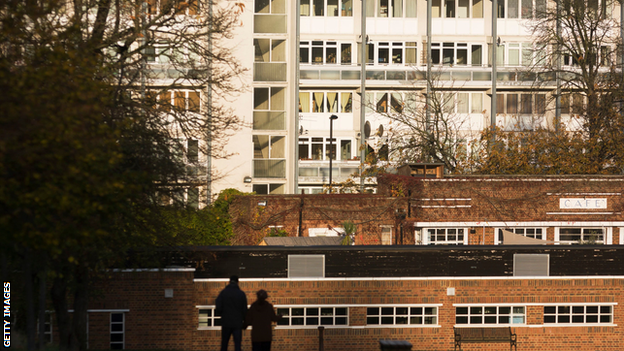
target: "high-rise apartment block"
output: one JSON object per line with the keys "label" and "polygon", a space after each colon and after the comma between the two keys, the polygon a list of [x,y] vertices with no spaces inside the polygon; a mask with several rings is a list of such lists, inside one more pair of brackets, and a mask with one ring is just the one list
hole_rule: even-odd
{"label": "high-rise apartment block", "polygon": [[[299,9],[296,1],[276,0],[243,1],[244,9],[233,47],[249,71],[244,82],[250,89],[231,101],[231,105],[247,124],[229,143],[228,150],[234,154],[229,160],[213,162],[213,168],[224,176],[212,184],[213,194],[230,187],[262,194],[317,193],[329,180],[330,149],[335,149],[332,169],[333,181],[343,181],[359,170],[362,137],[366,148],[378,152],[389,142],[389,133],[396,133],[401,127],[387,115],[396,114],[423,113],[429,80],[431,96],[438,100],[441,114],[452,121],[455,143],[467,145],[494,123],[505,130],[531,130],[537,127],[554,127],[559,121],[575,129],[577,102],[584,98],[573,94],[562,94],[557,102],[557,79],[553,72],[542,69],[546,65],[553,66],[552,48],[539,46],[533,25],[544,18],[545,10],[557,5],[545,0],[498,0],[496,9],[489,0],[431,0],[431,17],[428,22],[428,2],[424,0],[365,0],[365,55],[361,55],[363,2],[354,0],[300,0]],[[600,8],[619,23],[620,4],[597,1],[593,7]],[[615,45],[600,47],[602,66],[616,61]],[[576,59],[561,54],[559,65],[572,68]],[[427,67],[428,26],[430,30],[431,67]],[[364,100],[362,104],[362,74],[366,74]],[[496,108],[494,120],[492,116],[493,97]],[[497,12],[498,19],[493,23],[493,11]],[[361,66],[362,56],[366,62],[365,71]]]}

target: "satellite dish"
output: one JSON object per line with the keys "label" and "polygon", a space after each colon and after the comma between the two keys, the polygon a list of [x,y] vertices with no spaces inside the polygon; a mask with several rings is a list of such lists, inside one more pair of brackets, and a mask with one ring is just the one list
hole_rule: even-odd
{"label": "satellite dish", "polygon": [[364,129],[364,133],[365,139],[368,139],[370,137],[371,129],[370,123],[368,120],[365,124]]}
{"label": "satellite dish", "polygon": [[383,136],[383,134],[384,130],[383,125],[379,125],[377,134],[378,134],[379,137]]}

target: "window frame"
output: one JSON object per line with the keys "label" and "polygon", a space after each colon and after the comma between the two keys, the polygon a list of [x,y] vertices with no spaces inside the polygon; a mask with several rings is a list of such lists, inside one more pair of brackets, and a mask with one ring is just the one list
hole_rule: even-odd
{"label": "window frame", "polygon": [[[413,16],[408,17],[408,7],[407,3],[415,0],[367,0],[367,11],[366,18],[383,18],[387,19],[398,18],[418,18],[418,12],[415,7]],[[400,16],[395,16],[395,1],[401,2],[401,6],[400,10],[401,14]],[[385,2],[385,6],[381,6],[383,2]],[[385,16],[381,15],[385,12]]]}
{"label": "window frame", "polygon": [[[424,227],[421,232],[425,234],[423,238],[423,245],[468,245],[468,232],[469,228],[465,227]],[[461,235],[463,236],[463,240],[448,240],[449,233],[447,232],[450,230],[462,231]],[[446,240],[442,241],[437,240],[438,231],[443,230]],[[436,240],[431,241],[431,230],[435,231],[434,235],[436,235]],[[454,235],[459,235],[459,232]]]}
{"label": "window frame", "polygon": [[[483,67],[483,55],[487,46],[485,43],[469,42],[431,42],[432,58],[432,64],[440,66],[465,67]],[[466,50],[466,62],[461,64],[457,63],[458,59],[458,52]],[[481,48],[480,52],[479,63],[474,63],[473,54],[474,50],[477,46]],[[452,62],[446,63],[444,61],[445,55],[445,51],[449,51],[452,50],[453,54],[451,58]],[[437,62],[433,59],[436,52],[438,57]]]}
{"label": "window frame", "polygon": [[[353,0],[336,0],[337,4],[335,15],[329,15],[329,7],[328,0],[319,0],[323,2],[323,15],[315,15],[313,10],[312,11],[314,0],[302,0],[300,4],[299,14],[303,17],[353,17]],[[304,11],[302,7],[306,5],[309,7]]]}
{"label": "window frame", "polygon": [[[543,326],[573,326],[588,325],[592,326],[599,325],[614,325],[614,313],[616,303],[574,303],[570,304],[544,304],[543,309]],[[587,316],[596,316],[596,322],[587,322]],[[596,313],[588,313],[587,310],[590,307],[596,307]],[[605,322],[601,321],[603,316],[609,316],[609,321]],[[551,322],[547,322],[547,318],[554,318],[555,321]],[[560,322],[560,319],[566,319],[567,316],[568,322]],[[609,309],[608,313],[602,311],[608,307]],[[547,309],[554,309],[554,312],[547,312]],[[582,308],[583,310],[582,314],[577,311]],[[578,317],[582,317],[582,321],[578,321]],[[577,313],[574,312],[576,309]],[[575,317],[577,317],[575,322]]]}
{"label": "window frame", "polygon": [[[542,240],[546,241],[548,239],[546,238],[547,232],[547,227],[527,227],[524,226],[520,227],[499,227],[495,229],[498,234],[494,244],[499,245],[503,245],[503,230],[509,231],[515,234],[522,235],[522,236],[534,239]],[[529,231],[534,230],[533,236],[527,236],[527,230]],[[538,229],[540,232],[540,238],[536,238]],[[524,233],[517,233],[517,231],[524,231]]]}
{"label": "window frame", "polygon": [[[299,137],[298,141],[299,155],[299,161],[329,161],[330,141],[330,137],[312,136],[306,136],[304,137]],[[347,161],[351,159],[342,159],[342,149],[343,142],[351,143],[349,155],[354,156],[353,150],[355,143],[354,138],[339,138],[333,137],[333,146],[335,149],[333,161]],[[317,146],[322,144],[321,153],[321,158],[314,158],[313,152],[314,146]],[[307,146],[307,156],[303,154],[303,146]],[[321,137],[324,141],[318,141]]]}
{"label": "window frame", "polygon": [[[597,227],[587,226],[589,227],[581,226],[578,227],[557,227],[555,230],[555,242],[559,244],[570,245],[577,245],[582,244],[586,240],[584,236],[595,235],[594,233],[585,233],[585,230],[598,230],[602,231],[602,240],[595,240],[594,244],[599,245],[606,245],[610,239],[608,238],[610,233],[609,228],[603,227]],[[579,240],[561,240],[561,233],[562,229],[567,230],[580,230],[580,236]],[[564,235],[575,235],[577,234],[571,233],[564,233]]]}
{"label": "window frame", "polygon": [[[125,349],[125,318],[126,312],[110,312],[109,317],[109,333],[110,331],[109,340],[109,344],[111,349]],[[117,321],[113,321],[113,315],[121,315],[122,319],[121,322]],[[121,335],[122,341],[113,340],[113,335]],[[121,331],[114,331],[113,328],[114,325],[121,325]],[[121,348],[114,347],[114,345],[121,345]]]}
{"label": "window frame", "polygon": [[[221,329],[221,316],[216,315],[216,305],[199,305],[196,306],[198,318],[198,330],[204,330]],[[210,315],[202,316],[202,311],[210,311]],[[202,325],[202,321],[206,321],[206,325]]]}
{"label": "window frame", "polygon": [[[282,315],[282,318],[277,323],[276,328],[316,329],[320,326],[324,326],[326,328],[344,328],[350,326],[349,311],[350,306],[344,305],[316,305],[275,305],[277,313]],[[292,324],[293,318],[300,319],[304,324]],[[293,309],[301,310],[304,313],[300,315],[293,315]],[[344,314],[337,314],[337,309],[345,309]],[[333,310],[331,314],[322,315],[323,312],[327,313],[329,309]],[[323,323],[323,318],[327,322],[331,317],[332,323]],[[344,319],[344,323],[337,323],[337,319]],[[307,323],[313,321],[314,319],[318,319],[317,323]],[[317,314],[314,314],[314,309],[317,309]],[[285,314],[285,310],[288,310],[288,314]],[[307,313],[311,311],[311,315]]]}
{"label": "window frame", "polygon": [[[383,305],[374,305],[366,306],[366,327],[387,327],[396,328],[419,327],[439,327],[439,308],[442,305],[436,304],[421,304],[407,305],[399,304],[395,305],[385,304]],[[420,323],[411,323],[413,318],[420,318]],[[427,314],[427,309],[432,309],[435,311],[431,314]],[[406,309],[405,313],[398,312],[398,309]],[[377,314],[369,314],[375,309],[377,309]],[[384,317],[387,322],[391,318],[392,323],[384,323]],[[400,319],[405,321],[405,323],[396,323]],[[373,320],[378,317],[378,322],[374,324]],[[433,321],[430,323],[426,323],[428,318]],[[414,310],[421,309],[420,313]]]}
{"label": "window frame", "polygon": [[[527,305],[507,304],[454,304],[455,310],[455,327],[470,326],[520,326],[527,325]],[[486,318],[494,318],[495,323],[487,323]],[[503,308],[509,308],[509,313],[499,312]],[[522,322],[514,322],[514,318],[520,318],[521,315]],[[503,318],[508,318],[509,323],[501,322]],[[466,313],[460,313],[459,309],[466,309]],[[459,322],[458,318],[466,318],[464,322]],[[516,310],[521,308],[523,312],[515,312]],[[495,312],[491,313],[494,308]],[[478,311],[480,308],[481,312]]]}

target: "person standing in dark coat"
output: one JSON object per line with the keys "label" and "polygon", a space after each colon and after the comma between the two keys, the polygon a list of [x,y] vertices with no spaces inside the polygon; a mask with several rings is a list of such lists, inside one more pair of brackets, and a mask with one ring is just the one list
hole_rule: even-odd
{"label": "person standing in dark coat", "polygon": [[241,351],[242,333],[243,326],[247,310],[247,299],[245,293],[238,287],[238,276],[234,275],[230,277],[230,283],[221,291],[216,300],[216,314],[221,316],[222,336],[221,347],[221,351],[227,351],[230,336],[234,338],[235,351]]}
{"label": "person standing in dark coat", "polygon": [[268,295],[265,290],[259,290],[256,294],[258,299],[250,306],[245,319],[244,328],[246,329],[250,324],[252,327],[252,351],[270,351],[272,338],[272,322],[276,322],[282,317],[275,314],[273,305],[266,301]]}

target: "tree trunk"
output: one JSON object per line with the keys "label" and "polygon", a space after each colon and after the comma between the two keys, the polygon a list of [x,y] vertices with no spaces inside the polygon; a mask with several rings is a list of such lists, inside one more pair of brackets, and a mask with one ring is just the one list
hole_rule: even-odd
{"label": "tree trunk", "polygon": [[87,329],[87,313],[88,299],[89,277],[88,268],[83,266],[79,266],[76,271],[76,288],[74,298],[73,331],[75,332],[74,345],[72,345],[72,351],[87,351],[87,341],[88,336]]}
{"label": "tree trunk", "polygon": [[67,285],[66,276],[57,276],[54,280],[51,290],[51,297],[54,308],[56,314],[57,326],[59,334],[59,346],[60,350],[69,350],[69,344],[71,333],[67,299]]}
{"label": "tree trunk", "polygon": [[32,259],[30,250],[26,250],[24,264],[24,282],[26,309],[26,322],[27,344],[27,351],[33,351],[35,348],[36,326],[35,307],[34,292],[33,290],[34,286],[33,282],[34,278],[32,266]]}
{"label": "tree trunk", "polygon": [[39,280],[39,302],[38,306],[39,310],[38,317],[38,321],[39,329],[38,333],[39,349],[43,350],[46,344],[45,335],[46,297],[46,284],[47,272],[44,271],[40,273]]}

